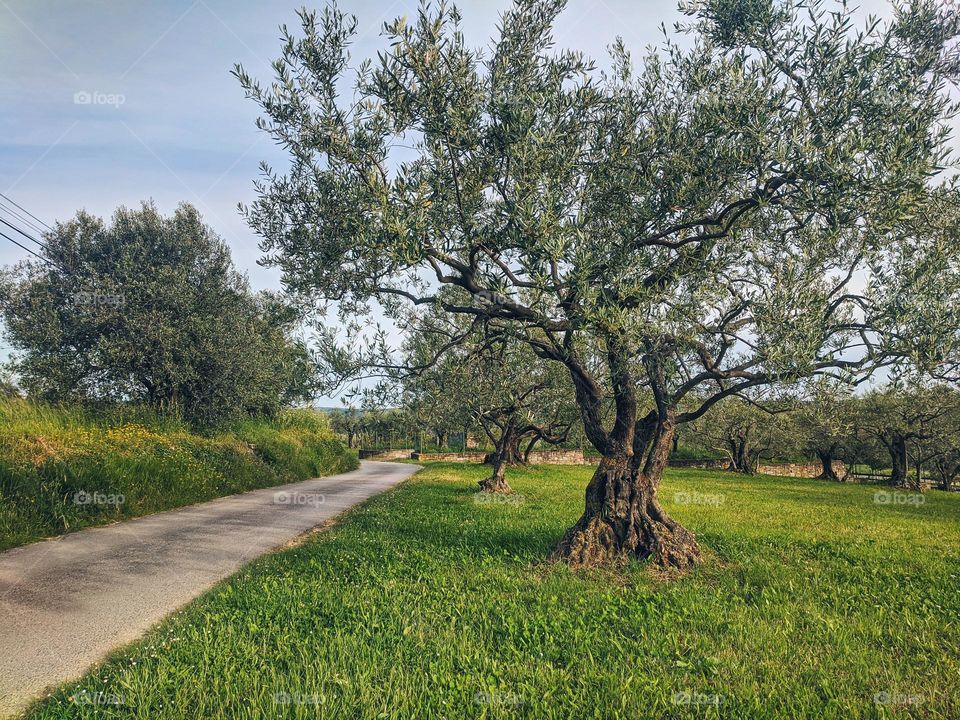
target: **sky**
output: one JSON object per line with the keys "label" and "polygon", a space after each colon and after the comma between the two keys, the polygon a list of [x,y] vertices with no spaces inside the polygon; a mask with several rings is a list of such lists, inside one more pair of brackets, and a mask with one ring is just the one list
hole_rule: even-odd
{"label": "sky", "polygon": [[[277,273],[257,266],[258,242],[237,211],[237,202],[251,202],[260,160],[284,168],[285,156],[253,125],[258,111],[229,72],[236,62],[264,82],[273,78],[269,63],[280,53],[279,25],[297,26],[297,0],[0,0],[0,98],[0,191],[48,223],[73,216],[80,208],[107,218],[119,205],[132,206],[151,198],[165,214],[182,201],[192,202],[232,249],[237,266],[248,273],[255,289],[280,286]],[[618,32],[638,51],[658,39],[659,23],[680,19],[673,0],[574,0],[557,26],[558,45],[580,48],[599,58]],[[341,0],[341,8],[358,16],[360,36],[354,46],[354,58],[367,57],[381,46],[380,30],[384,21],[416,13],[417,1]],[[502,0],[473,0],[460,3],[469,39],[483,45],[494,35],[498,16],[510,4]],[[26,257],[26,253],[5,240],[0,245],[0,266]]]}
{"label": "sky", "polygon": [[[258,266],[258,239],[239,215],[237,204],[254,200],[253,184],[261,160],[283,170],[286,157],[254,124],[258,111],[229,72],[236,62],[265,83],[273,77],[269,64],[279,53],[281,24],[297,27],[297,0],[0,0],[0,187],[0,191],[47,223],[67,219],[81,209],[108,218],[118,206],[135,206],[150,199],[166,214],[184,201],[197,205],[207,222],[230,244],[236,266],[247,273],[254,289],[280,288],[278,272]],[[675,0],[571,0],[554,30],[558,46],[579,49],[602,61],[608,46],[619,34],[636,57],[662,39],[661,22],[670,27],[681,18]],[[358,16],[359,36],[352,47],[355,59],[371,56],[382,46],[382,22],[416,14],[417,0],[341,0],[339,7]],[[495,35],[498,18],[510,0],[459,0],[467,40],[483,46]],[[0,237],[0,267],[25,258],[28,254]],[[885,0],[863,0],[862,13],[890,14]],[[6,354],[0,341],[0,360]]]}
{"label": "sky", "polygon": [[[258,242],[237,211],[237,202],[251,202],[260,160],[284,168],[285,156],[253,125],[258,111],[229,72],[236,62],[265,82],[273,76],[269,64],[280,52],[279,25],[296,26],[295,0],[0,0],[0,187],[0,191],[48,223],[73,216],[80,208],[107,218],[119,205],[134,206],[151,198],[166,213],[183,201],[195,204],[232,249],[237,266],[248,273],[255,289],[280,286],[277,272],[257,266]],[[636,54],[661,39],[660,23],[671,25],[681,18],[674,0],[571,0],[556,28],[557,46],[576,47],[601,60],[610,42],[619,34]],[[417,0],[341,0],[340,7],[358,16],[360,35],[354,46],[354,57],[367,57],[381,46],[380,30],[384,21],[416,14]],[[479,46],[495,35],[497,19],[510,0],[460,0],[468,40]],[[26,253],[6,241],[0,242],[0,266],[25,258]],[[884,0],[868,0],[864,9],[883,12]]]}

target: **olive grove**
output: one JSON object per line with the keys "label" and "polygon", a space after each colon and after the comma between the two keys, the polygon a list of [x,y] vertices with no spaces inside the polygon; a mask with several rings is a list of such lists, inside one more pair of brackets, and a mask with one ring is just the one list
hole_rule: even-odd
{"label": "olive grove", "polygon": [[586,437],[602,457],[586,492],[584,514],[561,539],[552,556],[578,567],[647,557],[660,566],[687,567],[701,557],[694,535],[663,510],[656,493],[679,424],[695,421],[726,397],[807,377],[828,376],[853,381],[902,362],[940,372],[956,359],[958,318],[957,191],[941,172],[951,166],[948,122],[956,110],[947,91],[960,70],[956,42],[960,21],[956,10],[933,0],[898,2],[892,21],[857,27],[846,4],[828,2],[699,0],[685,4],[684,43],[672,36],[637,60],[616,40],[604,71],[581,53],[554,47],[551,29],[563,0],[517,0],[502,17],[498,35],[484,51],[467,45],[453,4],[424,5],[416,17],[386,23],[381,55],[354,63],[348,52],[358,21],[331,4],[321,12],[302,11],[297,34],[286,30],[273,82],[264,85],[237,66],[234,74],[262,112],[258,125],[290,154],[285,172],[266,167],[247,217],[289,290],[309,301],[334,301],[345,319],[379,309],[402,329],[414,327],[429,308],[481,321],[566,371]]}

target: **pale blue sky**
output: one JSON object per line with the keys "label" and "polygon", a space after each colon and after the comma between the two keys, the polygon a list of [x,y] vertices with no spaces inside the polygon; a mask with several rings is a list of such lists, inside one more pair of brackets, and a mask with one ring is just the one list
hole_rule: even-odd
{"label": "pale blue sky", "polygon": [[[107,217],[118,205],[134,205],[151,197],[165,213],[184,200],[197,204],[207,221],[231,244],[237,265],[248,272],[255,287],[278,286],[276,275],[257,266],[257,240],[237,214],[236,203],[252,199],[252,182],[262,159],[282,167],[284,158],[254,126],[256,110],[229,72],[236,61],[263,80],[272,77],[268,63],[279,53],[279,25],[295,25],[297,0],[263,1],[239,0],[0,0],[0,108],[0,190],[47,222],[72,216],[80,208]],[[679,20],[674,0],[573,0],[557,26],[558,43],[602,57],[609,42],[620,33],[636,51],[659,39],[658,23]],[[354,57],[365,57],[377,50],[382,21],[416,12],[416,0],[342,0],[341,7],[358,16],[361,35],[354,48]],[[459,3],[470,41],[482,45],[493,35],[498,17],[508,0],[472,0]],[[0,243],[0,264],[8,264],[26,255],[6,241]],[[75,104],[74,94],[80,92],[101,94],[92,104]],[[123,96],[123,104],[111,104],[107,95]]]}
{"label": "pale blue sky", "polygon": [[[0,0],[0,190],[47,222],[72,216],[80,208],[108,217],[118,205],[134,205],[151,197],[165,213],[184,200],[197,204],[207,221],[231,244],[237,265],[249,273],[255,288],[278,286],[276,274],[257,266],[257,240],[237,214],[236,203],[252,199],[252,183],[261,159],[282,167],[284,158],[254,126],[256,109],[228,72],[236,61],[263,80],[272,77],[267,63],[278,55],[280,24],[296,25],[295,0]],[[637,54],[648,44],[660,42],[660,23],[670,25],[680,18],[674,0],[571,0],[556,29],[558,45],[579,48],[600,59],[618,33]],[[382,21],[416,12],[416,0],[342,0],[341,7],[358,16],[361,35],[354,48],[355,57],[365,57],[377,49]],[[460,4],[469,40],[482,45],[494,34],[497,19],[509,0],[463,0]],[[25,253],[4,240],[0,245],[0,266],[25,257]],[[93,104],[76,104],[73,97],[79,92],[102,94]],[[887,7],[883,0],[868,0],[863,7],[875,12]],[[123,96],[122,104],[103,103],[110,95]]]}

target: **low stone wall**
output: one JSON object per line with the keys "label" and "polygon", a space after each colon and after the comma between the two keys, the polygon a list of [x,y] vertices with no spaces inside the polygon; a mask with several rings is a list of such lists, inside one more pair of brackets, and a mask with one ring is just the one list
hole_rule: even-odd
{"label": "low stone wall", "polygon": [[412,460],[425,461],[453,462],[476,463],[482,463],[487,453],[478,452],[429,453],[412,452],[409,456]]}
{"label": "low stone wall", "polygon": [[386,460],[407,459],[411,457],[414,452],[410,447],[405,449],[382,450],[376,449],[360,449],[358,452],[359,459],[363,460],[367,459],[374,460]]}
{"label": "low stone wall", "polygon": [[[529,459],[531,464],[561,464],[584,465],[595,464],[596,460],[585,457],[581,449],[573,450],[544,450],[531,452]],[[488,454],[481,452],[437,453],[422,453],[412,452],[409,457],[415,460],[451,462],[482,463]]]}
{"label": "low stone wall", "polygon": [[[818,462],[810,463],[760,463],[755,471],[759,474],[778,476],[804,478],[816,478],[822,473],[822,465]],[[670,460],[670,466],[675,467],[720,470],[725,470],[729,465],[729,460],[722,459],[714,460]],[[838,477],[844,477],[846,470],[845,464],[836,460],[833,464],[834,470]]]}
{"label": "low stone wall", "polygon": [[581,449],[564,449],[562,450],[545,450],[539,451],[535,450],[530,453],[529,459],[532,464],[553,464],[576,465],[589,465],[596,464],[600,458],[595,459],[586,457]]}
{"label": "low stone wall", "polygon": [[726,469],[729,465],[729,461],[724,459],[708,460],[672,459],[668,462],[670,467],[681,468],[708,469]]}
{"label": "low stone wall", "polygon": [[[773,464],[760,464],[757,469],[757,473],[770,475],[803,478],[815,478],[820,476],[823,470],[822,464],[818,462],[814,463],[795,463]],[[841,478],[846,474],[846,467],[843,462],[835,461],[833,464],[833,469],[837,476]]]}

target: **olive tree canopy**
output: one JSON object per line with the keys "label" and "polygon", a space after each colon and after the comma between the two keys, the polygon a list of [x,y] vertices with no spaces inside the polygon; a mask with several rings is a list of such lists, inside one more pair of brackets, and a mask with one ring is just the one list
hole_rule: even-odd
{"label": "olive tree canopy", "polygon": [[[459,12],[452,4],[424,5],[416,17],[385,24],[386,47],[378,57],[353,64],[347,52],[358,22],[331,4],[319,14],[303,10],[298,34],[286,30],[274,81],[264,87],[238,66],[235,75],[263,112],[258,125],[289,152],[290,168],[281,174],[266,167],[247,217],[291,291],[336,302],[347,315],[374,301],[405,323],[416,309],[431,304],[503,327],[569,372],[587,437],[603,458],[587,490],[585,513],[557,547],[556,557],[585,566],[635,556],[682,568],[700,556],[693,536],[665,513],[655,495],[677,424],[696,419],[723,397],[755,387],[817,374],[856,376],[904,358],[934,366],[957,348],[957,261],[945,239],[956,236],[956,191],[932,179],[952,162],[946,148],[953,108],[946,89],[958,74],[958,12],[933,0],[897,3],[891,21],[857,29],[845,4],[791,0],[705,0],[687,3],[686,47],[670,39],[635,63],[622,41],[613,42],[609,69],[603,72],[579,52],[554,48],[550,30],[564,0],[517,0],[501,19],[499,34],[484,51],[466,45]],[[703,403],[680,413],[678,403],[695,392]],[[605,423],[602,410],[611,398],[615,417]],[[645,398],[656,408],[647,414],[637,411]]]}

